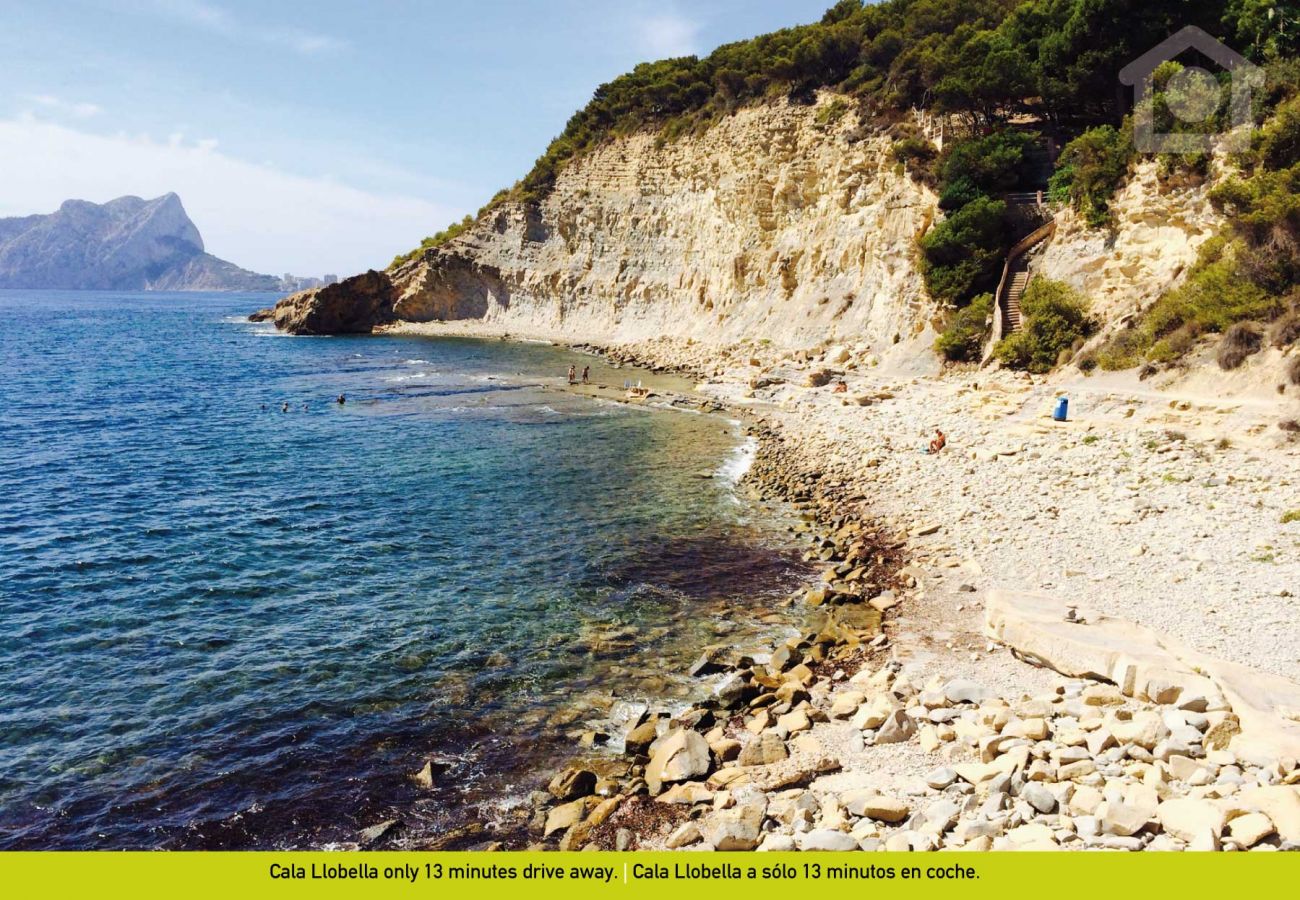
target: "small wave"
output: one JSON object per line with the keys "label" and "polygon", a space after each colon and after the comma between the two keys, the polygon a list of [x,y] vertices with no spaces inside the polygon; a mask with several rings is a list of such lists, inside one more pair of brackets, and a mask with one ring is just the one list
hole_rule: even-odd
{"label": "small wave", "polygon": [[733,487],[738,484],[753,464],[758,448],[758,440],[752,436],[747,438],[729,454],[715,473],[715,477],[719,478]]}
{"label": "small wave", "polygon": [[403,362],[408,365],[426,365],[431,363],[427,360],[419,359],[408,359]]}
{"label": "small wave", "polygon": [[411,373],[413,374],[395,376],[383,379],[388,383],[395,383],[404,382],[412,380],[425,378],[437,373],[425,372]]}

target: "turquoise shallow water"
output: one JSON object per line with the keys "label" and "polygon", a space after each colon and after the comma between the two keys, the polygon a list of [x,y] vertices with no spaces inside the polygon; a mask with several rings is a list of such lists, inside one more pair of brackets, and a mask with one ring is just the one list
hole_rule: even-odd
{"label": "turquoise shallow water", "polygon": [[[559,387],[569,363],[591,364],[595,380],[619,385],[634,374],[552,346],[412,337],[288,338],[242,320],[265,296],[0,292],[0,847],[263,847],[328,845],[394,813],[432,833],[476,814],[476,803],[528,785],[529,773],[571,746],[571,729],[599,720],[613,697],[657,697],[690,691],[672,676],[703,643],[750,635],[799,572],[773,526],[736,499],[732,487],[741,442],[737,427],[717,417],[635,409],[570,394]],[[404,774],[435,752],[451,766],[440,791],[417,797]]]}

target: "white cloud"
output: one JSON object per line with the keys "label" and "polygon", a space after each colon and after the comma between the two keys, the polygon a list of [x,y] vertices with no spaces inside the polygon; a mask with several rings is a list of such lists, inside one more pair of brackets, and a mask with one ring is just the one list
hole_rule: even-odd
{"label": "white cloud", "polygon": [[11,174],[0,197],[0,217],[52,212],[65,200],[74,198],[102,202],[128,193],[149,198],[176,191],[203,236],[208,251],[254,271],[311,275],[332,272],[342,275],[386,265],[392,257],[457,218],[460,211],[417,198],[369,193],[331,179],[309,178],[232,157],[219,151],[215,140],[190,141],[177,133],[162,141],[145,136],[94,134],[29,116],[0,121],[0,170]]}
{"label": "white cloud", "polygon": [[236,40],[251,40],[286,49],[305,55],[341,50],[347,47],[347,42],[333,37],[292,28],[266,28],[242,22],[226,9],[203,0],[147,0],[147,8],[154,12],[201,29]]}
{"label": "white cloud", "polygon": [[225,10],[217,6],[197,0],[153,0],[148,4],[155,10],[172,18],[187,22],[196,26],[224,33],[232,33],[236,30],[233,17]]}
{"label": "white cloud", "polygon": [[346,42],[329,36],[290,29],[271,29],[258,32],[256,36],[264,42],[283,46],[305,55],[344,50],[347,46]]}
{"label": "white cloud", "polygon": [[669,12],[640,18],[635,25],[644,52],[655,59],[691,55],[699,53],[698,40],[701,24],[677,13]]}
{"label": "white cloud", "polygon": [[93,103],[67,101],[51,94],[37,94],[35,95],[24,95],[24,99],[54,113],[71,116],[80,119],[90,118],[101,114],[105,111],[99,106]]}

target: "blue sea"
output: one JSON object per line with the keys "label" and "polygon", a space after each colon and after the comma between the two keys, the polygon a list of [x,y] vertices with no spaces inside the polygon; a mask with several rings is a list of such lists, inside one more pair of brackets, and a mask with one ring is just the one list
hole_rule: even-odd
{"label": "blue sea", "polygon": [[[618,701],[682,702],[702,689],[679,674],[706,643],[745,643],[784,627],[777,603],[803,575],[778,511],[758,509],[735,490],[749,448],[738,424],[717,416],[615,403],[629,378],[685,391],[687,386],[550,345],[411,336],[287,337],[244,316],[275,299],[265,295],[4,292],[0,302],[0,848],[265,848],[346,846],[364,826],[399,817],[416,838],[492,817],[575,751],[575,734],[607,723]],[[610,400],[569,392],[564,385],[568,365],[588,366]],[[432,758],[440,775],[433,791],[417,787],[408,776]]]}

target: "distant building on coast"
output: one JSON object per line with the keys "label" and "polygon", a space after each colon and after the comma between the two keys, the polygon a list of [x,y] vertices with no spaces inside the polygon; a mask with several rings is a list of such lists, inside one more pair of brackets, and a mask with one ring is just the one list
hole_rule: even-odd
{"label": "distant building on coast", "polygon": [[327,275],[324,279],[308,276],[297,276],[286,272],[280,280],[280,290],[287,293],[292,293],[319,287],[337,282],[337,276]]}

